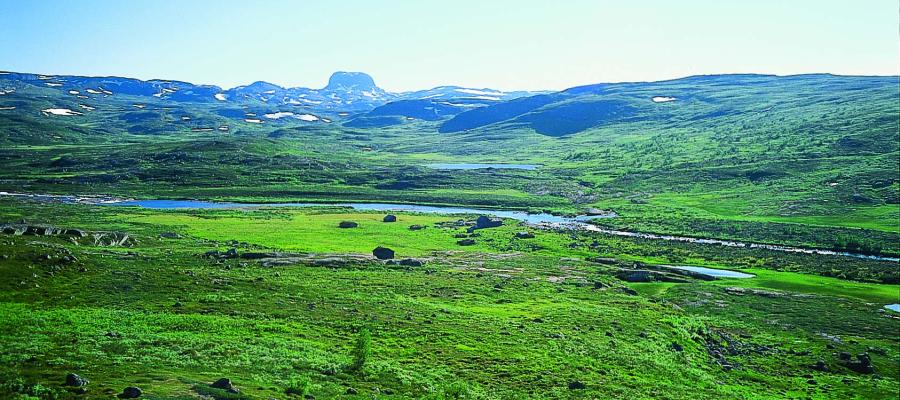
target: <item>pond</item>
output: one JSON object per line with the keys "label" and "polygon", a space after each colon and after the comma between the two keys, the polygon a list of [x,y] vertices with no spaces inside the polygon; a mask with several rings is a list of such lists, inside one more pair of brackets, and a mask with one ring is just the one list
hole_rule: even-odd
{"label": "pond", "polygon": [[426,166],[433,169],[444,170],[464,170],[487,169],[507,169],[530,170],[534,170],[541,166],[540,165],[528,164],[518,164],[498,163],[494,164],[480,163],[434,163],[432,164],[427,164]]}
{"label": "pond", "polygon": [[684,270],[703,274],[719,278],[739,278],[737,279],[751,278],[755,277],[755,275],[729,270],[718,269],[702,267],[692,266],[669,266],[672,268]]}

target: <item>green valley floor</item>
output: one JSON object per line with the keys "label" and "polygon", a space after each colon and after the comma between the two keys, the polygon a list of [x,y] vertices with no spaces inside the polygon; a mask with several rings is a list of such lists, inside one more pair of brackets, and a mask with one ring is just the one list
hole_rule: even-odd
{"label": "green valley floor", "polygon": [[[896,272],[897,262],[617,237],[582,231],[534,228],[507,219],[498,227],[469,231],[475,216],[397,213],[397,222],[383,222],[384,214],[334,207],[201,210],[163,210],[50,203],[0,197],[0,221],[6,222],[0,241],[0,398],[104,399],[121,396],[126,387],[139,388],[144,399],[375,399],[595,399],[895,399],[900,387],[900,314],[883,307],[900,301],[900,286],[879,279]],[[664,265],[686,265],[737,270],[755,276],[747,279],[717,279],[681,273]],[[382,245],[395,251],[393,260],[376,260],[372,250]],[[356,228],[339,228],[341,221],[356,222]],[[67,386],[67,374],[76,374],[80,379]],[[843,270],[864,273],[836,276]]]}

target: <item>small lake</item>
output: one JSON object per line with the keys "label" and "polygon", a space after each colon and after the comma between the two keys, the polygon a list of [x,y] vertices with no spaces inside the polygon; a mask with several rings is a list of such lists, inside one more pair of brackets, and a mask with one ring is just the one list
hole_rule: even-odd
{"label": "small lake", "polygon": [[716,269],[703,267],[691,266],[670,266],[672,268],[694,272],[712,276],[718,278],[737,278],[742,279],[755,277],[755,275],[730,270]]}
{"label": "small lake", "polygon": [[507,169],[530,170],[534,170],[541,166],[537,165],[529,164],[515,164],[499,163],[495,164],[467,163],[434,163],[425,165],[429,168],[441,170],[464,170],[487,169]]}
{"label": "small lake", "polygon": [[885,308],[892,311],[900,313],[900,304],[889,304],[884,306],[884,308]]}

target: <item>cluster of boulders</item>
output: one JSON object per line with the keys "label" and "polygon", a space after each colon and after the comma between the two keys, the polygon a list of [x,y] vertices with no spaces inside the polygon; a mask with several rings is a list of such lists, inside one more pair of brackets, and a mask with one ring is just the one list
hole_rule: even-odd
{"label": "cluster of boulders", "polygon": [[392,249],[378,245],[372,252],[375,258],[381,260],[386,260],[386,264],[391,265],[397,265],[415,267],[425,266],[426,261],[424,260],[412,258],[407,258],[396,260],[394,258],[396,253]]}
{"label": "cluster of boulders", "polygon": [[842,364],[849,369],[859,373],[870,374],[874,373],[874,367],[871,362],[871,358],[868,353],[861,353],[856,355],[856,360],[853,360],[850,353],[843,352],[838,355]]}

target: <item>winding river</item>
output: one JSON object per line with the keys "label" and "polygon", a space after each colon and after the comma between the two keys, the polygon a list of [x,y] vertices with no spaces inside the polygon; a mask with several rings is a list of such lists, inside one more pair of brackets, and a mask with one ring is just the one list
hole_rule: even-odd
{"label": "winding river", "polygon": [[600,215],[582,215],[574,217],[559,216],[547,213],[528,213],[523,211],[483,209],[462,207],[451,207],[405,204],[373,203],[241,203],[192,200],[137,200],[116,198],[107,196],[84,196],[25,194],[0,192],[0,196],[9,196],[20,197],[38,201],[87,204],[109,206],[133,206],[154,209],[216,209],[272,207],[346,207],[363,211],[397,211],[443,214],[483,214],[518,220],[530,224],[542,227],[579,229],[616,236],[725,246],[729,247],[754,248],[784,252],[852,257],[865,259],[900,262],[900,258],[838,251],[823,249],[805,248],[748,242],[625,231],[609,229],[590,224],[589,220],[616,217],[615,213]]}

